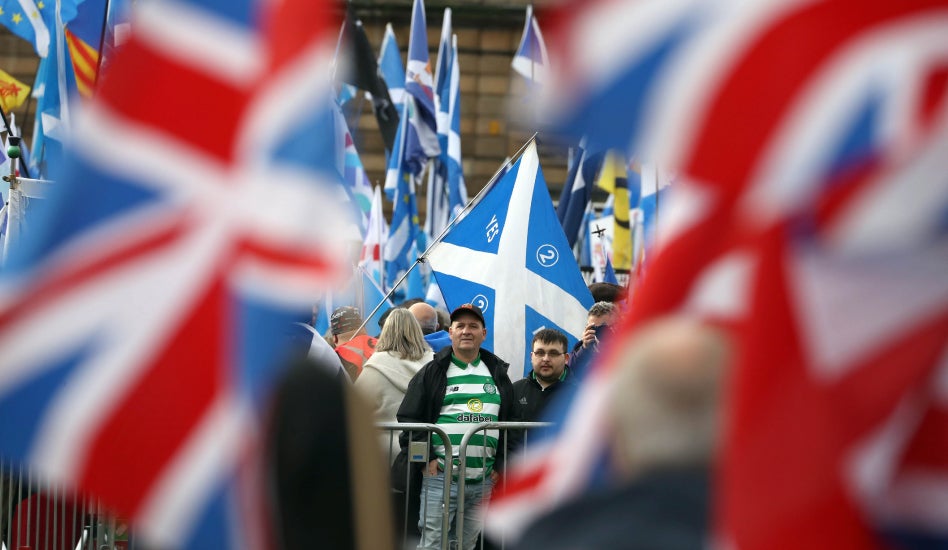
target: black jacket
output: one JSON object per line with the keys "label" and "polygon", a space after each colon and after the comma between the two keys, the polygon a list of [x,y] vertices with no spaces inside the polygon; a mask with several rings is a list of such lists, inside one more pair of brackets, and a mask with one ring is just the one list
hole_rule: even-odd
{"label": "black jacket", "polygon": [[[404,423],[436,423],[444,403],[447,388],[446,375],[451,362],[452,348],[448,347],[441,350],[410,381],[404,398],[396,415],[398,421]],[[519,420],[512,384],[507,373],[509,364],[490,352],[482,348],[479,356],[491,374],[501,397],[499,421],[514,421]],[[505,430],[501,430],[493,468],[499,472],[504,469],[505,449],[512,451],[519,438],[512,437],[507,441]],[[430,433],[414,431],[411,439],[421,440],[429,436],[428,461],[435,459],[434,449],[430,442]],[[403,432],[400,437],[400,442],[403,449],[408,447],[408,432]]]}
{"label": "black jacket", "polygon": [[559,394],[563,387],[575,385],[574,377],[567,366],[564,379],[548,387],[544,390],[536,379],[533,371],[525,378],[513,383],[514,396],[518,410],[518,416],[521,420],[531,422],[542,421],[541,415],[555,395]]}

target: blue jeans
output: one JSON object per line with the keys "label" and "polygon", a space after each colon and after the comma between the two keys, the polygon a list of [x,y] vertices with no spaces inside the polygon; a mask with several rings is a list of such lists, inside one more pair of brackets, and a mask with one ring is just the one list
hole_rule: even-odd
{"label": "blue jeans", "polygon": [[[422,483],[419,527],[422,534],[418,550],[436,550],[441,548],[442,522],[442,509],[445,478],[443,470],[430,477],[426,473]],[[472,550],[475,546],[477,537],[483,526],[483,520],[481,516],[482,502],[490,497],[493,483],[488,476],[483,482],[466,481],[464,495],[462,550]],[[450,487],[449,514],[449,548],[455,545],[457,540],[455,519],[456,515],[458,483],[453,481]]]}

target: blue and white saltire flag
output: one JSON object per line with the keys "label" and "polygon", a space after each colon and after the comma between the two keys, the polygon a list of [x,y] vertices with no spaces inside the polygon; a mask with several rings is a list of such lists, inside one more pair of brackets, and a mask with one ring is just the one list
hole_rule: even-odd
{"label": "blue and white saltire flag", "polygon": [[546,80],[549,67],[549,60],[546,47],[537,21],[532,8],[529,4],[526,9],[526,16],[525,25],[521,41],[512,63],[512,68],[533,83],[540,84]]}
{"label": "blue and white saltire flag", "polygon": [[405,104],[413,103],[415,108],[414,113],[406,108],[406,112],[409,116],[409,133],[417,134],[415,140],[410,139],[406,140],[405,158],[409,159],[414,173],[420,175],[426,159],[437,156],[440,152],[437,130],[437,121],[433,85],[433,79],[429,59],[426,20],[423,0],[414,0],[405,81]]}
{"label": "blue and white saltire flag", "polygon": [[603,275],[602,282],[610,283],[615,284],[619,284],[617,278],[617,277],[610,258],[607,254]]}
{"label": "blue and white saltire flag", "polygon": [[0,4],[0,22],[16,35],[31,43],[39,56],[45,58],[48,54],[50,43],[50,30],[43,16],[41,10],[33,0],[2,0]]}
{"label": "blue and white saltire flag", "polygon": [[426,197],[427,211],[424,229],[426,235],[433,239],[437,238],[450,220],[450,204],[447,183],[448,142],[450,129],[450,72],[452,65],[453,50],[451,44],[452,29],[451,22],[451,9],[445,7],[434,82],[437,128],[440,152],[433,160],[431,168],[428,173],[428,188]]}
{"label": "blue and white saltire flag", "polygon": [[562,190],[557,208],[557,216],[560,221],[570,246],[575,247],[583,231],[583,223],[587,208],[590,203],[597,173],[601,166],[603,158],[602,153],[590,153],[583,139],[575,151],[573,164],[568,171],[567,180]]}
{"label": "blue and white saltire flag", "polygon": [[641,194],[638,206],[641,211],[643,227],[643,238],[644,252],[648,252],[650,245],[655,241],[659,209],[663,203],[667,204],[670,199],[671,187],[674,180],[674,175],[662,172],[653,164],[644,164],[641,169]]}
{"label": "blue and white saltire flag", "polygon": [[529,352],[533,333],[540,328],[555,328],[565,333],[572,344],[580,338],[585,327],[586,313],[592,305],[592,299],[556,217],[540,167],[535,143],[531,143],[518,161],[451,229],[442,241],[432,247],[427,257],[449,309],[464,303],[475,303],[484,312],[488,333],[483,345],[511,364],[511,378],[520,378],[530,370]]}
{"label": "blue and white saltire flag", "polygon": [[[386,180],[385,191],[393,202],[393,212],[388,235],[384,248],[385,278],[387,285],[393,285],[404,271],[410,267],[413,260],[410,255],[419,232],[417,202],[414,177],[406,167],[406,162],[398,162],[394,168],[390,162]],[[404,150],[405,140],[411,138],[411,132],[407,132],[408,116],[401,118],[398,134],[401,139],[396,141],[396,148]],[[410,101],[406,105],[411,108]]]}
{"label": "blue and white saltire flag", "polygon": [[457,46],[457,36],[453,35],[452,42],[451,68],[449,84],[450,92],[449,109],[450,125],[447,144],[448,151],[447,160],[447,183],[450,211],[449,222],[457,217],[466,206],[468,202],[467,188],[463,175],[460,130],[461,109],[460,94],[460,75]]}
{"label": "blue and white saltire flag", "polygon": [[383,79],[388,87],[391,99],[395,106],[400,117],[402,117],[404,108],[405,82],[405,70],[395,35],[391,24],[387,22],[378,59],[379,68]]}

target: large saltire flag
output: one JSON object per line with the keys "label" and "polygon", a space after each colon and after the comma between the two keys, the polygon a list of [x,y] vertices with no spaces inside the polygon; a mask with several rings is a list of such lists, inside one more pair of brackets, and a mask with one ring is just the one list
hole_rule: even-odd
{"label": "large saltire flag", "polygon": [[592,306],[592,299],[556,217],[540,166],[535,143],[531,142],[512,168],[453,226],[443,239],[430,249],[427,258],[447,305],[452,309],[466,302],[478,305],[484,314],[488,332],[484,345],[512,365],[511,378],[518,379],[530,371],[530,343],[535,331],[541,328],[555,328],[567,334],[571,345],[583,334],[587,309]]}
{"label": "large saltire flag", "polygon": [[452,42],[451,66],[449,84],[450,91],[449,110],[450,125],[447,142],[448,154],[446,159],[447,169],[447,184],[449,204],[449,221],[454,220],[461,213],[468,203],[467,189],[463,173],[460,124],[461,116],[460,85],[460,74],[457,43],[457,36],[453,35]]}
{"label": "large saltire flag", "polygon": [[[622,334],[627,335],[656,317],[671,314],[695,314],[728,330],[734,346],[719,476],[715,481],[715,541],[735,549],[943,547],[948,543],[946,510],[934,503],[946,500],[948,411],[943,394],[945,343],[948,339],[948,282],[945,278],[948,141],[947,3],[940,1],[707,2],[686,0],[627,3],[605,1],[576,3],[562,12],[555,42],[563,61],[550,86],[549,115],[596,142],[636,152],[680,174],[666,225]],[[490,511],[486,526],[521,528],[537,510],[585,488],[600,473],[609,427],[603,407],[621,351],[622,338],[586,378],[554,443],[524,461]]]}
{"label": "large saltire flag", "polygon": [[329,70],[340,11],[324,2],[290,0],[265,6],[235,2],[148,2],[138,7],[137,31],[115,56],[111,71],[88,108],[79,114],[67,179],[56,185],[41,232],[10,257],[0,281],[0,454],[17,462],[28,462],[44,480],[92,494],[121,517],[130,518],[143,545],[165,548],[262,548],[270,545],[260,524],[265,497],[254,465],[268,391],[288,353],[282,336],[290,322],[308,314],[311,297],[344,272],[344,236],[352,233],[335,199],[339,183],[332,156]]}
{"label": "large saltire flag", "polygon": [[438,138],[440,149],[439,155],[432,160],[431,168],[428,173],[428,185],[426,199],[426,216],[424,230],[428,238],[436,239],[448,224],[450,217],[450,205],[448,185],[448,143],[451,124],[450,113],[451,91],[450,84],[453,52],[451,42],[452,33],[451,8],[445,8],[438,51],[438,62],[435,73],[434,86]]}
{"label": "large saltire flag", "polygon": [[541,84],[546,81],[550,66],[548,52],[538,23],[533,11],[532,5],[527,5],[525,23],[520,43],[511,64],[513,69],[533,83]]}
{"label": "large saltire flag", "polygon": [[4,71],[0,69],[0,107],[2,107],[4,113],[8,113],[12,110],[17,108],[23,104],[29,96],[31,88],[18,80]]}
{"label": "large saltire flag", "polygon": [[440,152],[437,128],[437,118],[433,85],[433,78],[429,58],[425,9],[423,0],[414,0],[405,78],[406,102],[414,103],[414,110],[405,109],[409,119],[408,133],[415,134],[415,138],[408,138],[404,154],[415,175],[420,174],[428,158],[437,156]]}

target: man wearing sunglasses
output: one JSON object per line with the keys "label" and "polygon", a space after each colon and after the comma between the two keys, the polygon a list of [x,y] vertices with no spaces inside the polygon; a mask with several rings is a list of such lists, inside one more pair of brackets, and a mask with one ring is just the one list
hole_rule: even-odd
{"label": "man wearing sunglasses", "polygon": [[566,352],[568,343],[567,338],[563,333],[554,329],[545,328],[536,332],[532,341],[532,350],[531,357],[532,371],[524,378],[513,383],[514,395],[522,421],[539,421],[543,410],[553,395],[564,385],[573,383],[567,363],[568,356]]}

